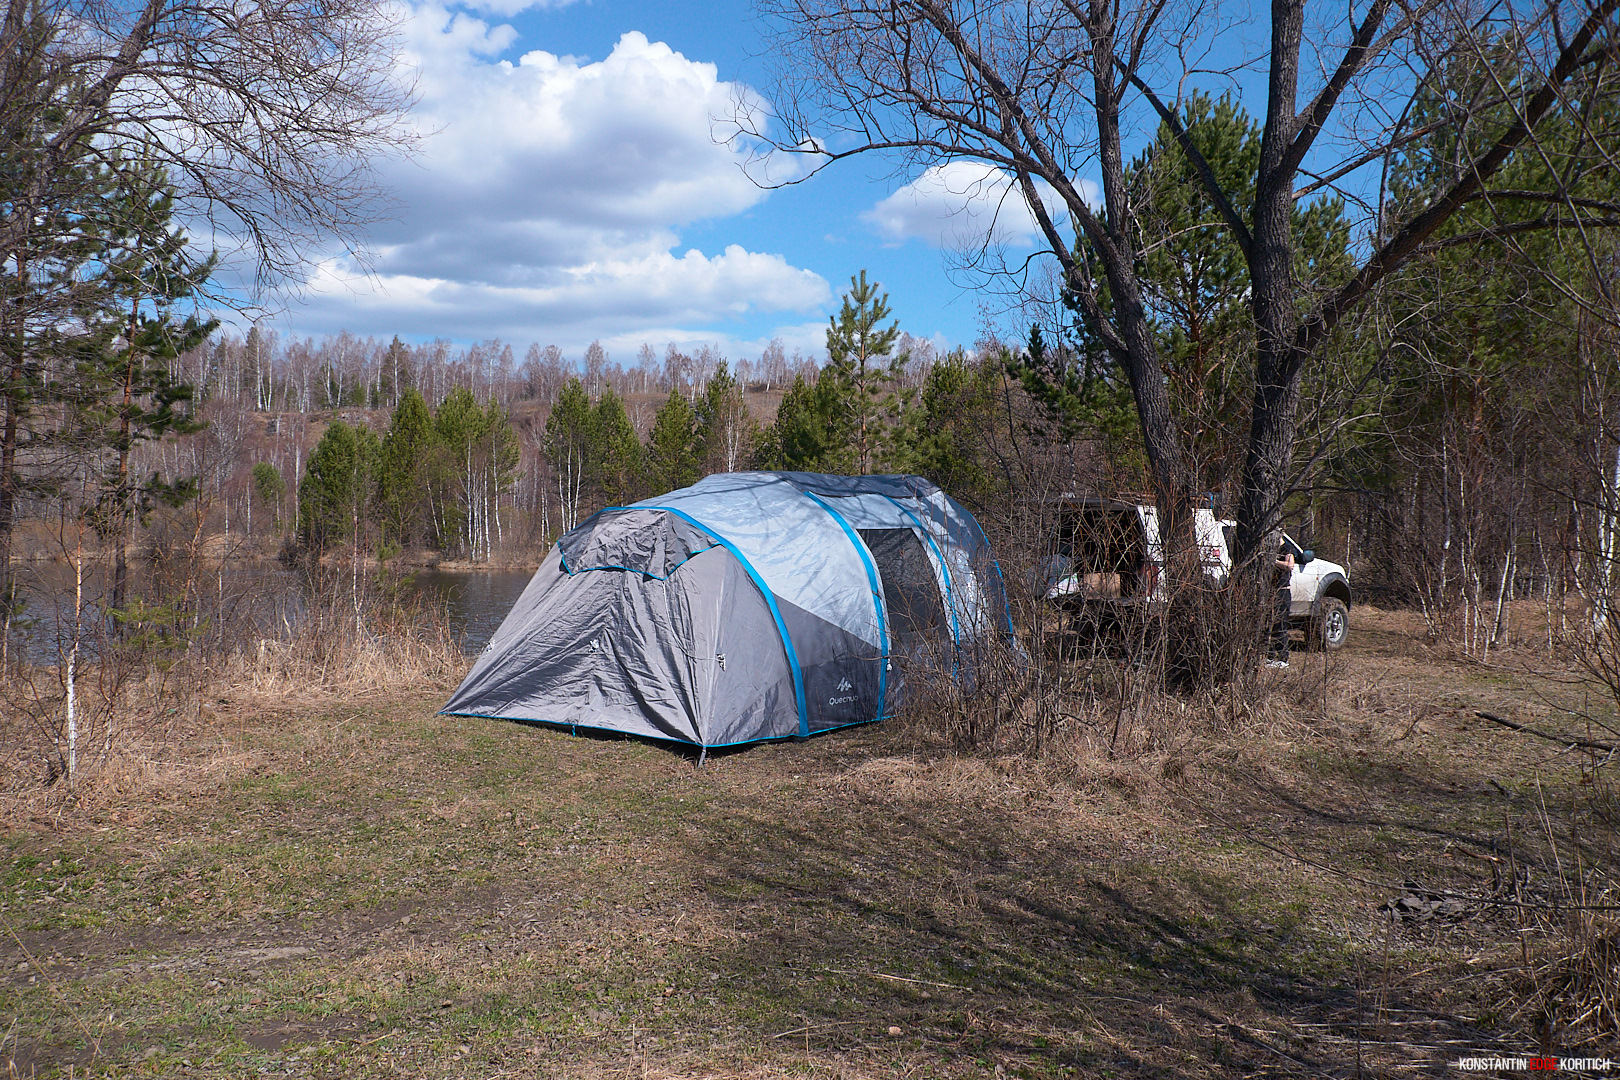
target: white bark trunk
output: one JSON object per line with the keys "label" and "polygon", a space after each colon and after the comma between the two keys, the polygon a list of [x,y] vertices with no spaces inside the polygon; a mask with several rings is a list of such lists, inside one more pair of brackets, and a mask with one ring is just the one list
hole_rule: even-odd
{"label": "white bark trunk", "polygon": [[1599,585],[1593,607],[1593,630],[1601,630],[1609,618],[1617,533],[1620,529],[1620,447],[1616,447],[1614,464],[1605,486],[1605,496],[1600,511],[1599,524]]}

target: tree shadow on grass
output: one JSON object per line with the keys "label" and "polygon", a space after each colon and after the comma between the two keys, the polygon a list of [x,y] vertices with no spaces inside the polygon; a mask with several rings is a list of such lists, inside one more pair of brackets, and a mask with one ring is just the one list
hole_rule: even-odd
{"label": "tree shadow on grass", "polygon": [[1177,1057],[1207,1062],[1229,1052],[1239,1061],[1252,1051],[1213,1030],[1208,1018],[1243,1000],[1244,988],[1266,983],[1294,1002],[1353,1004],[1344,990],[1301,979],[1281,958],[1243,948],[1230,929],[1241,926],[1257,941],[1249,918],[1218,909],[1208,919],[1227,928],[1217,934],[1129,887],[1104,885],[1087,876],[1088,852],[1048,849],[1043,867],[1011,859],[998,866],[962,848],[988,838],[941,833],[928,819],[890,817],[852,844],[834,830],[759,818],[744,823],[747,845],[716,845],[703,854],[735,892],[730,911],[741,932],[734,955],[716,961],[772,984],[767,991],[832,1045],[877,1038],[890,1026],[923,1031],[925,1042],[947,1057],[993,1057],[997,1063],[1037,1067],[1110,1068],[1145,1074],[1173,1067]]}
{"label": "tree shadow on grass", "polygon": [[[827,1051],[877,1050],[894,1027],[917,1055],[965,1063],[983,1062],[1028,1075],[1204,1076],[1209,1074],[1351,1076],[1374,1066],[1444,1072],[1456,1048],[1378,1038],[1374,1012],[1422,1014],[1449,1039],[1489,1044],[1490,1039],[1392,987],[1379,987],[1376,1006],[1359,990],[1369,959],[1343,934],[1292,915],[1275,874],[1211,871],[1166,849],[1126,850],[1108,836],[1064,839],[1031,821],[950,805],[898,805],[851,791],[848,798],[817,799],[792,815],[736,801],[718,804],[690,855],[711,867],[710,892],[733,921],[736,936],[716,946],[712,963],[747,980],[757,995],[780,1003],[770,1022]],[[1345,917],[1367,921],[1368,904],[1351,900]]]}

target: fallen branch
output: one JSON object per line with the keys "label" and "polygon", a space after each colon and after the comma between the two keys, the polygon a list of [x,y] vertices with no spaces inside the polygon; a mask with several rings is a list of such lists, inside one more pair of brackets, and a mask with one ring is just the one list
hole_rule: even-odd
{"label": "fallen branch", "polygon": [[1506,719],[1487,712],[1476,710],[1475,715],[1508,728],[1534,735],[1570,747],[1579,747],[1607,753],[1613,755],[1620,748],[1615,745],[1547,733]]}
{"label": "fallen branch", "polygon": [[878,972],[823,968],[817,970],[832,974],[864,976],[905,983],[961,990],[967,990],[971,988],[956,984],[904,977]]}
{"label": "fallen branch", "polygon": [[815,1030],[843,1026],[856,1026],[867,1023],[869,1021],[859,1021],[835,1022],[812,1024],[771,1035],[770,1039],[778,1039],[797,1034],[807,1034]]}

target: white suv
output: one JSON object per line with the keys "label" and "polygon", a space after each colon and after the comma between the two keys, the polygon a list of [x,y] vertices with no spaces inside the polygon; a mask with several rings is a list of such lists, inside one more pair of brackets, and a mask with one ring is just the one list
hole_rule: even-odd
{"label": "white suv", "polygon": [[[1060,524],[1056,547],[1045,566],[1046,599],[1072,606],[1087,602],[1164,602],[1163,557],[1156,505],[1068,495],[1060,499]],[[1295,555],[1296,567],[1291,580],[1293,626],[1304,629],[1307,644],[1333,651],[1343,647],[1348,635],[1351,592],[1345,567],[1317,557],[1284,533],[1283,545]],[[1231,548],[1236,523],[1215,517],[1210,509],[1195,509],[1195,535],[1204,572],[1217,582],[1226,580],[1232,568]]]}

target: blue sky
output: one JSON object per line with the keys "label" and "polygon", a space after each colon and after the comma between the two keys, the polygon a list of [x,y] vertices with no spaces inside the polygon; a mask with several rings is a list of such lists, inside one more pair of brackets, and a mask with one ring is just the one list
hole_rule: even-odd
{"label": "blue sky", "polygon": [[[641,347],[713,345],[732,359],[756,355],[773,337],[810,355],[821,351],[826,323],[853,274],[863,269],[886,289],[902,329],[941,348],[973,344],[988,330],[1018,340],[1028,324],[1002,289],[957,269],[955,255],[990,229],[1012,262],[1034,249],[1034,231],[1022,199],[994,207],[1007,179],[965,160],[900,174],[894,160],[875,156],[839,161],[801,184],[765,191],[744,174],[745,149],[715,139],[738,94],[770,99],[769,37],[746,0],[653,3],[630,0],[386,0],[401,15],[402,68],[416,77],[420,98],[409,121],[424,138],[415,159],[381,162],[380,177],[398,203],[397,217],[371,229],[371,274],[339,251],[314,251],[303,294],[268,322],[282,332],[475,341],[499,338],[517,346],[557,344],[574,360],[595,339],[627,366]],[[1167,90],[1238,90],[1251,105],[1264,100],[1263,66],[1239,59],[1265,57],[1264,27],[1247,8],[1193,24],[1201,29],[1161,44],[1163,70],[1148,73]],[[1402,84],[1399,63],[1347,97],[1310,160],[1319,165],[1360,150],[1361,125],[1384,123],[1389,92]],[[1318,76],[1336,61],[1344,13],[1321,6],[1303,67]],[[1125,149],[1133,154],[1158,122],[1138,101]],[[1345,181],[1352,187],[1376,173],[1376,163]],[[1200,73],[1179,84],[1183,61]],[[1307,74],[1301,100],[1316,88]]]}
{"label": "blue sky", "polygon": [[[894,175],[893,162],[877,159],[843,161],[801,185],[765,192],[742,174],[740,154],[713,141],[712,118],[725,112],[737,86],[768,94],[764,35],[746,0],[664,3],[479,0],[478,6],[423,0],[402,10],[407,57],[419,77],[420,102],[411,122],[428,135],[415,161],[387,163],[381,173],[398,202],[396,219],[373,228],[374,275],[367,276],[347,257],[318,253],[304,296],[268,322],[286,333],[317,335],[338,332],[467,342],[499,337],[518,346],[556,343],[575,359],[590,340],[601,339],[617,361],[630,363],[640,345],[714,343],[729,357],[754,356],[772,337],[810,353],[820,348],[827,319],[852,275],[863,268],[886,289],[902,329],[942,346],[971,345],[988,323],[1015,327],[1003,298],[966,287],[943,247],[963,226],[960,177]],[[1015,248],[1029,245],[1015,223],[1004,238]]]}

